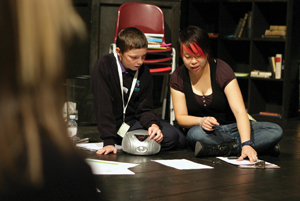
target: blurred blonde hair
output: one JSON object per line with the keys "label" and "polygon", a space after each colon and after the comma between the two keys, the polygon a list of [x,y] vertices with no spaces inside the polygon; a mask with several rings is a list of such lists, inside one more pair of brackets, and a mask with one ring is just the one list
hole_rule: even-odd
{"label": "blurred blonde hair", "polygon": [[[47,135],[63,154],[68,154],[73,149],[73,145],[67,135],[65,123],[62,116],[62,107],[65,100],[65,95],[63,86],[65,69],[64,65],[65,47],[71,40],[75,32],[80,37],[85,37],[85,25],[73,7],[71,0],[1,0],[0,11],[0,63],[1,67],[0,74],[0,187],[5,181],[4,177],[16,179],[21,181],[25,184],[34,185],[41,185],[43,181],[43,174],[41,144],[41,139],[40,135]],[[25,167],[19,165],[20,161],[24,161]]]}

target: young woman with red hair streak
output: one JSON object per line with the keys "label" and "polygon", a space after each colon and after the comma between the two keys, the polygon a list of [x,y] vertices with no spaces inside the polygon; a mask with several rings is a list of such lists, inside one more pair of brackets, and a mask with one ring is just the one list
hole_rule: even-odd
{"label": "young woman with red hair streak", "polygon": [[235,155],[240,157],[236,160],[242,160],[247,157],[252,163],[258,160],[257,153],[263,152],[275,155],[280,153],[278,143],[282,137],[282,128],[276,124],[265,122],[258,122],[249,120],[238,83],[233,71],[229,65],[220,59],[212,59],[210,55],[209,35],[204,30],[194,26],[190,26],[181,32],[179,36],[180,53],[184,64],[175,70],[170,79],[170,84],[176,120],[181,127],[186,128],[188,145],[195,151],[195,157]]}

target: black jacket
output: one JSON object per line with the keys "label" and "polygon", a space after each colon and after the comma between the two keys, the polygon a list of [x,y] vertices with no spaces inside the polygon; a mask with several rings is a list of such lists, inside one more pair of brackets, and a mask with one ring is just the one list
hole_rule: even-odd
{"label": "black jacket", "polygon": [[[122,123],[123,115],[123,105],[118,72],[116,60],[113,54],[108,54],[101,57],[96,64],[92,72],[91,85],[92,83],[92,92],[94,96],[94,108],[100,137],[104,142],[104,146],[109,145],[114,145],[118,130]],[[126,122],[130,121],[134,119],[138,120],[146,130],[154,123],[159,125],[160,121],[153,111],[153,101],[152,97],[153,83],[151,74],[146,66],[143,64],[139,70],[138,78],[138,82],[133,93],[126,111]],[[123,73],[124,86],[130,91],[131,84],[134,76],[131,73],[127,74]],[[125,104],[127,103],[128,95],[124,93]]]}

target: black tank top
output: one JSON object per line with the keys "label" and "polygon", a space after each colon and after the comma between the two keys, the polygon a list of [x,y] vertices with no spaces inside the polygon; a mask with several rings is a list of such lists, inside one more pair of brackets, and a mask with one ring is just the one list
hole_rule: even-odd
{"label": "black tank top", "polygon": [[220,125],[228,124],[236,122],[235,118],[232,112],[230,107],[226,96],[224,92],[217,83],[216,78],[216,71],[217,61],[210,61],[210,70],[212,90],[212,100],[210,104],[206,105],[201,105],[196,99],[193,92],[189,75],[187,68],[183,68],[182,73],[183,77],[184,91],[186,98],[186,102],[189,115],[201,117],[206,116],[212,116],[216,118]]}

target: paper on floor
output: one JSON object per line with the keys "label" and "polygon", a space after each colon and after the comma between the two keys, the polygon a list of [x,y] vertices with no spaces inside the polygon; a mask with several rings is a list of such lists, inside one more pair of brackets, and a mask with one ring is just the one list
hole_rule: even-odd
{"label": "paper on floor", "polygon": [[151,160],[153,161],[161,164],[164,165],[177,169],[181,170],[198,169],[213,169],[213,167],[205,165],[204,165],[197,163],[184,159],[169,159],[165,160]]}
{"label": "paper on floor", "polygon": [[140,164],[126,163],[124,163],[111,161],[99,160],[87,158],[86,161],[90,166],[92,170],[93,174],[98,175],[134,175],[135,173],[129,170],[128,169],[136,166]]}
{"label": "paper on floor", "polygon": [[[234,165],[238,165],[240,167],[252,165],[254,165],[254,163],[252,163],[248,160],[237,161],[237,159],[229,159],[226,157],[217,157],[217,158],[226,162]],[[278,167],[280,167],[276,165],[265,161],[266,168]]]}
{"label": "paper on floor", "polygon": [[[103,148],[103,142],[99,142],[97,143],[82,143],[76,144],[76,148],[77,147],[81,149],[92,151],[96,151],[102,148]],[[116,145],[114,146],[118,149],[121,149],[121,146],[120,145]]]}

